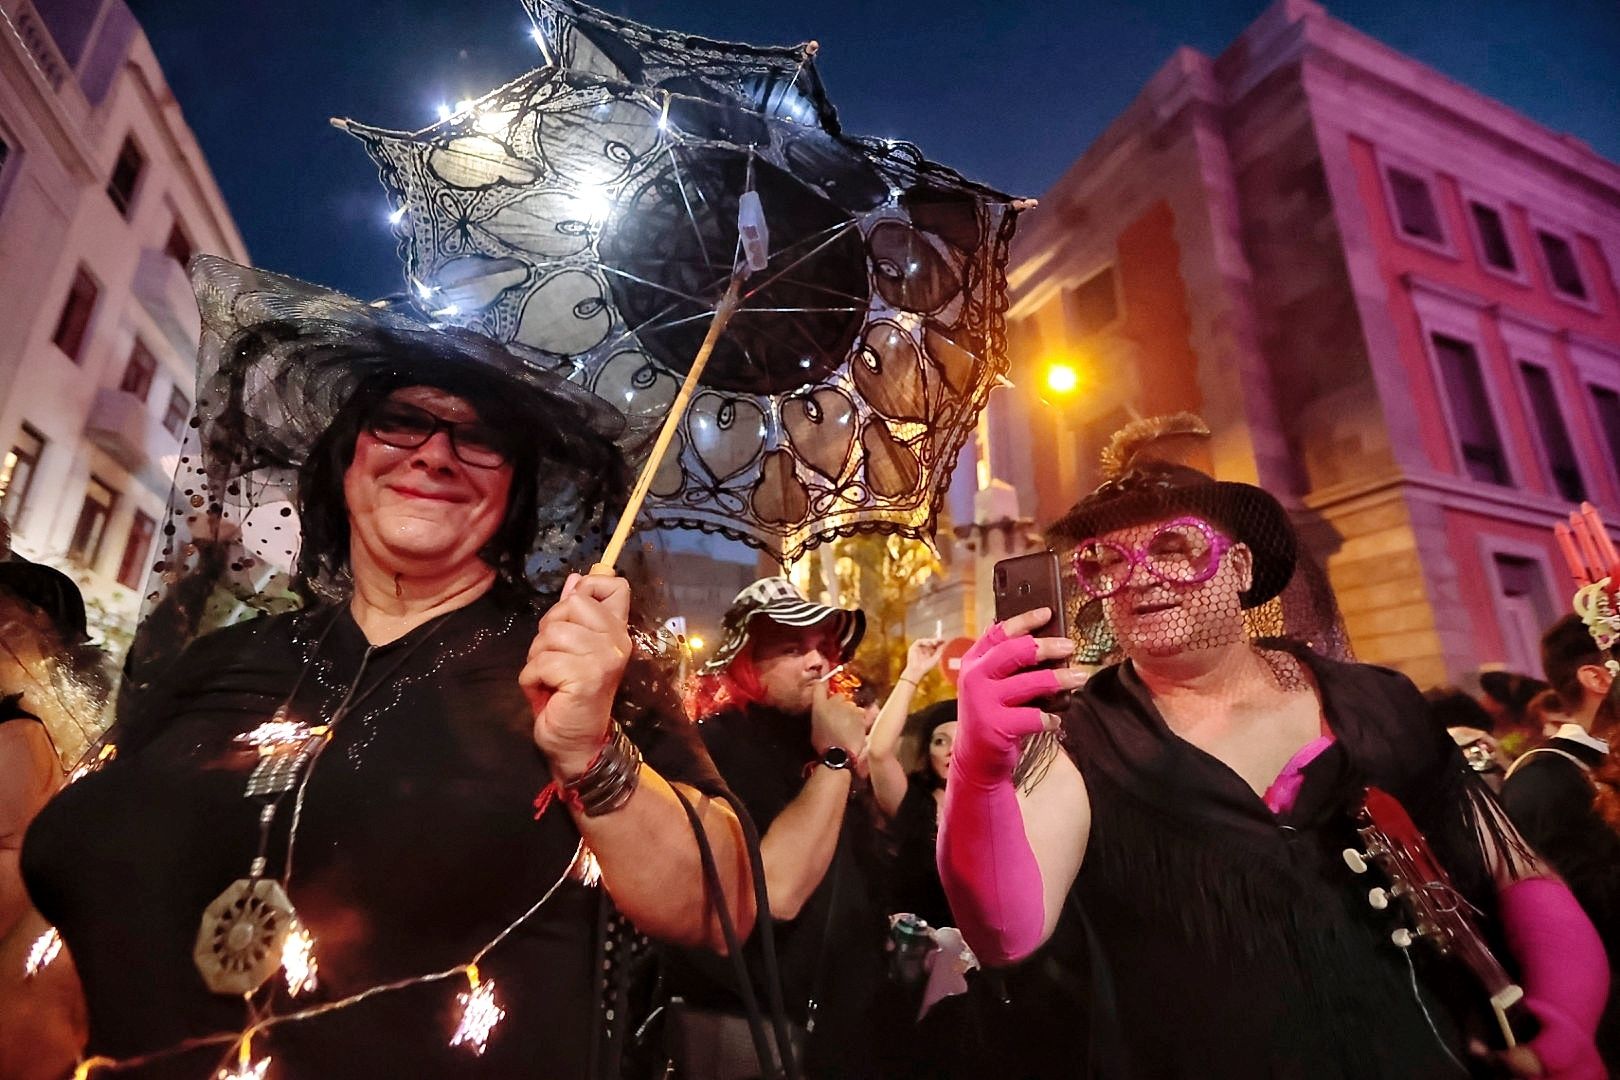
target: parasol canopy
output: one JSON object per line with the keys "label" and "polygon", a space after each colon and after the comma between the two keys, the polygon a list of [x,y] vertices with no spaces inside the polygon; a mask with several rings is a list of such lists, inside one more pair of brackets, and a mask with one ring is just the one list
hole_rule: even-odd
{"label": "parasol canopy", "polygon": [[926,159],[910,144],[843,133],[814,66],[815,44],[761,48],[651,29],[567,0],[525,0],[547,65],[477,99],[431,127],[410,134],[339,121],[366,144],[396,210],[392,214],[415,304],[432,317],[550,353],[558,371],[622,408],[630,420],[624,448],[643,459],[711,329],[721,328],[651,482],[642,523],[724,533],[789,560],[823,540],[869,530],[927,537],[957,457],[991,391],[1005,374],[1005,262],[1020,203]]}

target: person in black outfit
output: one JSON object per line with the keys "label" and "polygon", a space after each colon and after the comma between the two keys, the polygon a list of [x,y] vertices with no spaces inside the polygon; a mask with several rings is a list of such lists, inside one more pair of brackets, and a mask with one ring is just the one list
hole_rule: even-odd
{"label": "person in black outfit", "polygon": [[890,832],[895,848],[889,907],[892,912],[911,912],[935,928],[955,925],[939,879],[935,855],[937,843],[939,811],[943,800],[951,746],[957,721],[957,704],[954,698],[933,703],[915,714],[912,722],[925,756],[920,766],[906,774],[906,791],[891,821]]}
{"label": "person in black outfit", "polygon": [[[902,673],[874,719],[865,742],[865,756],[876,805],[884,820],[895,851],[888,898],[888,912],[908,912],[924,919],[932,928],[953,925],[939,881],[934,856],[938,812],[949,770],[950,748],[956,725],[955,700],[935,703],[914,714],[908,712],[920,680],[937,664],[943,638],[919,638],[910,644]],[[908,770],[900,755],[900,743],[908,731],[920,749],[916,765]]]}
{"label": "person in black outfit", "polygon": [[[199,1078],[220,1076],[601,1077],[613,1075],[618,1013],[602,967],[622,915],[648,934],[695,946],[720,944],[717,910],[748,932],[740,824],[713,796],[724,789],[649,658],[633,655],[627,582],[571,574],[557,591],[536,591],[530,569],[589,560],[578,544],[623,491],[625,469],[612,440],[621,420],[607,405],[471,331],[444,330],[290,279],[199,256],[192,270],[204,319],[198,419],[203,470],[195,516],[216,517],[278,481],[296,490],[302,538],[297,570],[311,602],[297,613],[259,618],[200,636],[162,670],[143,670],[135,709],[119,718],[105,766],[66,788],[33,822],[22,863],[30,897],[67,946],[39,981],[82,985],[92,1064],[118,1064],[120,1076]],[[722,888],[711,889],[699,867],[702,843],[714,851]]]}
{"label": "person in black outfit", "polygon": [[[883,1075],[873,1056],[873,1007],[883,964],[884,918],[878,902],[880,876],[874,820],[860,786],[860,753],[866,732],[863,710],[828,690],[828,675],[851,657],[864,629],[863,613],[811,603],[784,577],[757,581],[740,593],[724,617],[725,636],[701,674],[702,695],[713,706],[700,710],[699,731],[721,775],[744,804],[762,836],[761,848],[785,1009],[807,1076],[856,1080]],[[711,958],[684,953],[670,957],[670,989],[681,1002],[674,1024],[673,1051],[679,1075],[687,1080],[739,1080],[768,1074],[755,1053],[735,983]],[[746,952],[760,1006],[772,1000],[761,939],[764,922]]]}
{"label": "person in black outfit", "polygon": [[[1084,985],[1069,1014],[1093,1024],[1037,1076],[1258,1077],[1362,1080],[1461,1075],[1467,1051],[1451,1016],[1468,998],[1432,968],[1439,956],[1393,945],[1400,904],[1378,911],[1368,904],[1369,879],[1353,874],[1340,852],[1360,845],[1352,812],[1371,783],[1403,802],[1468,901],[1506,929],[1541,1031],[1504,1062],[1525,1075],[1595,1077],[1591,1034],[1608,980],[1600,942],[1564,887],[1544,874],[1406,678],[1391,670],[1333,660],[1276,633],[1309,628],[1308,642],[1334,640],[1325,598],[1283,593],[1296,578],[1296,535],[1277,500],[1252,485],[1216,481],[1193,468],[1121,455],[1122,470],[1077,505],[1050,533],[1067,547],[1081,592],[1071,640],[1028,637],[1051,613],[1040,609],[991,628],[963,661],[960,718],[942,826],[940,868],[954,915],[982,962],[1018,968],[1053,958]],[[1038,670],[1036,664],[1120,658],[1088,679],[1074,669]],[[1027,703],[1074,691],[1062,717]],[[1020,737],[1039,736],[1020,761]]]}
{"label": "person in black outfit", "polygon": [[[1616,681],[1586,625],[1573,613],[1558,621],[1544,634],[1541,643],[1543,667],[1563,710],[1570,718],[1551,739],[1523,754],[1511,767],[1501,793],[1504,809],[1529,842],[1561,875],[1592,918],[1611,957],[1620,955],[1620,835],[1608,826],[1595,805],[1597,789],[1592,776],[1613,750],[1608,738],[1617,730],[1612,692]],[[1599,1045],[1611,1070],[1620,1071],[1620,987],[1613,986],[1599,1033]]]}

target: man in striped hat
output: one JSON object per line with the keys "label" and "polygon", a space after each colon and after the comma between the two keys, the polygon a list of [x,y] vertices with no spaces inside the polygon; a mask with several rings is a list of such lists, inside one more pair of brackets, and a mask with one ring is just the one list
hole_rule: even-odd
{"label": "man in striped hat", "polygon": [[[866,626],[863,612],[811,602],[785,576],[758,580],[740,592],[723,618],[724,636],[699,674],[700,733],[727,785],[741,798],[759,831],[782,990],[795,1050],[807,1077],[873,1076],[871,1014],[880,981],[886,923],[877,898],[879,867],[862,757],[867,724],[863,709],[829,689],[829,677],[852,657]],[[774,1072],[760,1066],[729,968],[698,954],[680,954],[671,961],[670,985],[683,1004],[675,1014],[673,1052],[681,1076],[697,1080],[738,1080]],[[758,1002],[772,1000],[758,932],[745,950]]]}

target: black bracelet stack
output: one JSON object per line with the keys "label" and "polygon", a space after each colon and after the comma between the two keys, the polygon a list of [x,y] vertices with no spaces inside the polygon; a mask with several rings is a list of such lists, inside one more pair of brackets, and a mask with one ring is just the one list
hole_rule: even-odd
{"label": "black bracelet stack", "polygon": [[563,799],[578,808],[588,817],[600,816],[622,808],[629,800],[638,786],[642,758],[640,752],[621,726],[615,720],[610,739],[583,774],[573,781],[563,785]]}

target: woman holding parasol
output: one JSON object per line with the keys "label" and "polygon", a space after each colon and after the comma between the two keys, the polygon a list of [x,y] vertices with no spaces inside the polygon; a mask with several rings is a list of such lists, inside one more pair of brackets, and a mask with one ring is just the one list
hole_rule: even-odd
{"label": "woman holding parasol", "polygon": [[174,663],[139,673],[146,683],[115,729],[103,768],[66,789],[37,819],[24,848],[24,875],[37,908],[57,927],[74,964],[57,961],[45,974],[80,980],[89,1011],[88,1073],[103,1065],[143,1076],[263,1076],[273,1057],[277,1075],[607,1075],[615,1009],[603,962],[613,921],[592,884],[598,875],[612,908],[657,938],[717,947],[752,925],[740,831],[705,754],[682,721],[672,693],[633,642],[629,584],[615,577],[569,575],[557,591],[538,591],[531,575],[585,559],[584,545],[623,496],[625,469],[611,439],[622,421],[603,403],[471,331],[438,328],[296,281],[203,256],[192,269],[204,321],[197,458],[179,482],[192,533],[223,544],[284,486],[294,489],[303,533],[296,569],[309,606],[197,637]]}

